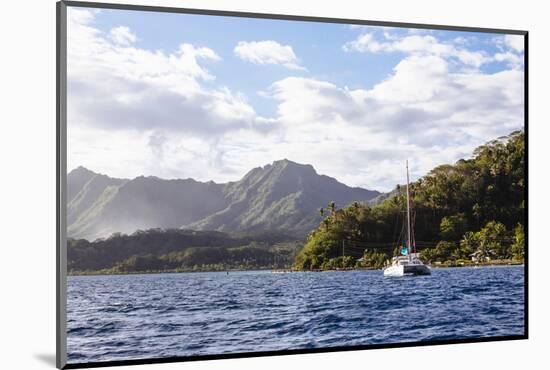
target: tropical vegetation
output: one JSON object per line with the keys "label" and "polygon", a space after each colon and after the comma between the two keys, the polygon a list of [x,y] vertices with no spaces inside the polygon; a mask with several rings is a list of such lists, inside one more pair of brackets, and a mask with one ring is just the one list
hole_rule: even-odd
{"label": "tropical vegetation", "polygon": [[177,229],[150,229],[148,230],[139,230],[129,235],[116,233],[105,239],[98,239],[92,242],[82,239],[69,239],[67,252],[68,274],[117,273],[201,271],[214,271],[285,268],[291,265],[301,244],[291,239],[284,233],[263,233],[232,236],[226,233],[211,231],[197,231]]}
{"label": "tropical vegetation", "polygon": [[[523,131],[516,131],[507,136],[499,138],[477,148],[470,159],[461,159],[453,165],[442,165],[435,168],[425,176],[410,184],[410,191],[413,205],[414,245],[425,262],[437,264],[462,264],[495,260],[523,261],[525,251],[525,139]],[[381,268],[391,256],[399,254],[403,245],[405,196],[402,186],[397,186],[391,196],[374,206],[356,202],[351,205],[338,209],[334,201],[319,210],[320,223],[318,228],[310,232],[303,248],[296,257],[293,267],[299,270],[320,270],[358,267]]]}

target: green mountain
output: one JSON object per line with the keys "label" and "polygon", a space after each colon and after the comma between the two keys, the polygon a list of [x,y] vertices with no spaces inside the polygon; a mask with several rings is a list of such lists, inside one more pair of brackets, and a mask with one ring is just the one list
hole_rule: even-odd
{"label": "green mountain", "polygon": [[[82,167],[73,170],[68,177],[68,187],[67,196],[68,200],[67,213],[67,221],[72,229],[77,228],[83,223],[82,220],[86,220],[97,211],[98,205],[104,203],[97,200],[106,198],[109,194],[113,194],[121,185],[125,184],[129,180],[112,178],[105,175],[97,174]],[[81,221],[77,222],[81,217]]]}
{"label": "green mountain", "polygon": [[137,230],[155,228],[178,228],[221,231],[231,233],[274,231],[284,231],[301,238],[319,223],[318,207],[332,201],[342,207],[355,201],[365,202],[380,194],[375,191],[349,187],[330,177],[317,174],[312,165],[303,165],[287,160],[281,160],[265,166],[253,169],[239,181],[222,184],[211,182],[199,182],[192,179],[178,180],[165,180],[155,177],[140,177],[130,180],[112,178],[79,167],[68,174],[68,237],[92,239],[106,237],[115,232],[132,233]]}
{"label": "green mountain", "polygon": [[67,202],[70,203],[77,194],[96,174],[96,173],[85,168],[81,166],[71,171],[67,179]]}
{"label": "green mountain", "polygon": [[[524,254],[524,238],[526,181],[525,172],[525,137],[523,131],[516,131],[505,137],[499,138],[477,148],[470,159],[462,159],[451,165],[442,165],[433,169],[423,177],[410,184],[410,188],[415,244],[425,262],[449,264],[470,264],[472,258],[485,262],[492,259],[522,262]],[[298,269],[329,269],[360,266],[367,267],[381,267],[390,256],[398,254],[404,239],[404,210],[406,206],[406,196],[402,186],[398,186],[394,191],[373,201],[374,205],[360,204],[333,210],[309,235],[303,248],[297,256],[294,266]]]}
{"label": "green mountain", "polygon": [[312,165],[303,165],[287,160],[281,160],[269,165],[251,170],[243,179],[237,182],[227,184],[224,188],[224,194],[228,204],[225,208],[201,220],[184,226],[192,229],[207,230],[218,230],[228,232],[275,230],[279,229],[292,231],[305,236],[320,220],[318,209],[332,201],[341,206],[348,205],[355,201],[365,202],[376,196],[378,192],[366,190],[361,188],[351,188],[330,177],[317,174]]}

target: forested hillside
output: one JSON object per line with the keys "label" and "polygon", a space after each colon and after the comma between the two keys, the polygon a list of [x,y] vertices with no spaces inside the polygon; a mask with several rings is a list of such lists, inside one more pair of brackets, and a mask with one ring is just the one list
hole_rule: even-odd
{"label": "forested hillside", "polygon": [[[524,254],[525,180],[525,152],[523,131],[517,131],[479,147],[475,150],[471,159],[463,159],[452,165],[441,165],[410,185],[413,208],[413,217],[416,245],[425,261],[431,263],[444,262],[457,263],[470,261],[473,253],[481,261],[492,259],[513,259],[522,261]],[[340,209],[333,203],[319,211],[324,218],[317,229],[311,232],[304,247],[295,260],[295,268],[304,270],[337,268],[361,266],[370,267],[381,267],[389,257],[397,253],[404,222],[405,192],[398,185],[393,195],[375,206],[357,202],[348,207]],[[363,257],[362,261],[357,261],[359,257]]]}
{"label": "forested hillside", "polygon": [[197,231],[177,229],[151,229],[143,231],[137,231],[129,235],[117,233],[105,239],[100,239],[90,242],[84,239],[69,239],[67,254],[69,274],[98,273],[125,273],[171,271],[208,271],[237,269],[241,270],[254,269],[281,268],[290,266],[301,244],[284,234],[268,233],[240,235],[232,236],[221,232],[209,231]]}

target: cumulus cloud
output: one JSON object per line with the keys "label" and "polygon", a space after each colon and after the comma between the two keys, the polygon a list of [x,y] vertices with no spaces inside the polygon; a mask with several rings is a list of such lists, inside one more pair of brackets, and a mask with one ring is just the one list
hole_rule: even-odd
{"label": "cumulus cloud", "polygon": [[464,69],[470,68],[478,68],[486,64],[494,62],[505,62],[514,69],[522,67],[524,62],[523,49],[523,36],[511,35],[506,35],[495,38],[495,44],[501,51],[491,55],[487,51],[469,50],[470,39],[462,36],[456,37],[450,41],[442,41],[425,30],[416,30],[412,29],[403,37],[385,30],[381,39],[373,32],[366,32],[359,35],[355,39],[344,44],[342,48],[347,52],[357,52],[378,54],[400,52],[407,55],[426,56],[435,56],[455,61],[460,66]]}
{"label": "cumulus cloud", "polygon": [[504,38],[506,45],[513,49],[517,52],[523,52],[524,50],[524,36],[518,35],[505,35]]}
{"label": "cumulus cloud", "polygon": [[[407,34],[408,41],[389,28],[384,40],[365,39],[361,45],[365,52],[376,53],[404,50],[405,55],[389,75],[370,88],[349,88],[326,78],[285,77],[262,88],[264,99],[277,107],[273,117],[260,117],[244,95],[224,85],[211,71],[211,66],[222,58],[206,45],[195,45],[184,41],[171,52],[138,48],[134,40],[124,44],[114,40],[111,31],[104,32],[93,26],[96,13],[69,8],[68,81],[68,168],[82,165],[113,176],[130,177],[144,174],[168,178],[194,178],[198,180],[223,182],[237,180],[250,169],[284,158],[313,165],[319,173],[331,176],[349,185],[386,190],[403,181],[403,162],[409,158],[414,179],[439,164],[450,163],[470,154],[473,149],[487,140],[503,135],[523,126],[523,70],[518,67],[493,73],[453,68],[453,62],[476,66],[476,56],[465,56],[459,42],[451,48],[437,40],[434,34]],[[286,57],[275,57],[266,52],[254,54],[251,48],[240,49],[252,64],[300,64],[294,52],[286,49]],[[507,63],[520,54],[505,42],[502,35],[501,59]],[[423,46],[432,51],[422,53]],[[137,39],[140,35],[128,30]]]}
{"label": "cumulus cloud", "polygon": [[524,63],[524,59],[523,55],[519,55],[515,53],[508,51],[504,52],[500,52],[495,54],[494,56],[494,60],[498,62],[506,62],[512,67],[516,69],[522,67]]}
{"label": "cumulus cloud", "polygon": [[119,26],[112,29],[111,28],[110,35],[111,39],[116,43],[122,45],[128,45],[132,43],[136,42],[137,38],[128,27],[123,26]]}
{"label": "cumulus cloud", "polygon": [[240,41],[234,49],[234,53],[240,58],[245,61],[260,65],[270,64],[275,65],[281,65],[289,69],[296,70],[307,70],[302,66],[301,66],[291,46],[287,45],[283,45],[275,41],[269,40],[265,41],[253,41],[249,42],[245,41]]}
{"label": "cumulus cloud", "polygon": [[401,180],[404,159],[410,159],[414,176],[422,175],[438,164],[453,162],[462,157],[470,155],[473,149],[487,140],[523,127],[523,71],[509,70],[492,74],[452,72],[447,61],[443,57],[412,55],[402,60],[387,79],[369,89],[349,89],[321,80],[291,77],[274,83],[269,91],[273,99],[278,100],[278,119],[284,130],[280,138],[286,151],[303,162],[311,163],[323,173],[338,174],[338,178],[351,184],[366,186],[375,184],[382,190],[388,190]]}
{"label": "cumulus cloud", "polygon": [[376,53],[383,53],[400,52],[417,55],[432,55],[449,58],[456,58],[462,63],[476,67],[478,67],[490,60],[490,58],[485,52],[479,51],[473,51],[447,43],[440,42],[437,38],[431,35],[422,35],[414,34],[401,37],[396,37],[395,35],[385,34],[385,40],[378,40],[372,32],[359,35],[355,40],[345,43],[343,49],[348,52],[352,51]]}
{"label": "cumulus cloud", "polygon": [[[184,42],[171,52],[138,48],[132,44],[138,38],[128,27],[116,27],[106,33],[95,27],[94,23],[97,12],[69,7],[68,14],[68,121],[71,146],[74,150],[68,160],[75,165],[86,165],[92,168],[108,167],[104,171],[115,176],[131,176],[148,173],[171,177],[188,173],[177,169],[188,157],[189,143],[196,149],[215,145],[216,140],[226,132],[243,128],[254,130],[265,131],[270,121],[257,116],[253,107],[248,104],[245,95],[223,86],[214,86],[215,77],[208,69],[208,65],[222,60],[213,49]],[[104,157],[100,154],[76,148],[88,147],[93,137],[103,144],[95,148],[106,152],[115,152],[119,144],[108,137],[117,137],[119,141],[122,136],[126,138],[120,142],[131,143],[127,152],[135,154],[136,164],[122,163],[129,160],[122,152],[119,156]],[[153,155],[149,160],[144,160],[142,153],[138,154],[130,148],[138,148]],[[164,141],[150,135],[155,131],[163,132]],[[198,165],[200,174],[208,167]],[[178,163],[173,163],[171,156],[179,157]],[[192,166],[186,166],[190,177],[192,170]],[[143,165],[141,171],[134,172],[139,166]],[[161,162],[158,153],[164,153]],[[118,163],[114,158],[122,158]]]}
{"label": "cumulus cloud", "polygon": [[183,42],[178,48],[170,53],[137,48],[129,45],[136,37],[128,27],[115,27],[108,36],[92,26],[95,13],[71,8],[69,14],[68,80],[69,94],[69,116],[73,125],[84,125],[114,129],[149,129],[158,128],[198,132],[212,136],[234,128],[255,126],[257,117],[253,108],[247,103],[244,95],[224,87],[213,88],[207,84],[216,79],[205,66],[221,59],[212,49]]}

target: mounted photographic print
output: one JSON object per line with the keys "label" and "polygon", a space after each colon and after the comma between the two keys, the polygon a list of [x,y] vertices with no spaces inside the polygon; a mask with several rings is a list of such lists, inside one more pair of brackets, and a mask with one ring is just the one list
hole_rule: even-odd
{"label": "mounted photographic print", "polygon": [[68,368],[456,343],[527,338],[527,31],[483,29],[109,4],[60,2],[58,14],[58,368]]}

